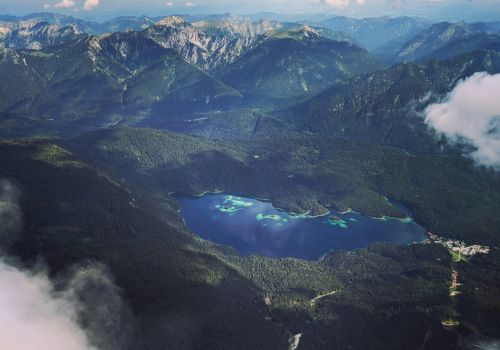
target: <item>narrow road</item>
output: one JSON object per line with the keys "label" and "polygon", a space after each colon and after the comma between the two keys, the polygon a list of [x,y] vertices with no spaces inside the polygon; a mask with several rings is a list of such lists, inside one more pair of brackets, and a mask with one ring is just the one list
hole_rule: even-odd
{"label": "narrow road", "polygon": [[311,304],[313,304],[319,300],[328,296],[329,296],[333,295],[337,293],[337,291],[332,291],[332,292],[321,295],[318,296],[310,300]]}

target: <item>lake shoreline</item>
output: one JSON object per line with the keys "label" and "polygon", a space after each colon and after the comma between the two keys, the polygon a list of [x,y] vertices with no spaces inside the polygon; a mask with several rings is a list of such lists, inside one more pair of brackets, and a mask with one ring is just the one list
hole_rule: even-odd
{"label": "lake shoreline", "polygon": [[207,193],[200,196],[176,196],[181,208],[181,215],[188,230],[202,238],[218,245],[229,246],[235,249],[241,256],[252,255],[267,256],[273,258],[284,258],[288,257],[306,260],[320,261],[323,256],[335,250],[352,250],[366,248],[377,242],[383,242],[406,245],[427,240],[425,234],[427,230],[410,219],[373,218],[351,210],[343,213],[329,211],[326,215],[313,216],[305,214],[296,215],[275,207],[270,200],[264,201],[260,199],[240,196],[222,191]]}
{"label": "lake shoreline", "polygon": [[[371,216],[364,213],[356,211],[351,208],[344,210],[340,210],[338,211],[334,209],[334,213],[328,209],[331,206],[319,203],[327,212],[323,214],[314,215],[310,215],[311,210],[298,213],[281,208],[274,205],[271,199],[254,196],[247,194],[217,189],[213,191],[204,191],[198,194],[178,194],[174,192],[167,193],[175,198],[181,197],[194,198],[201,198],[208,195],[228,195],[251,199],[265,203],[271,203],[274,209],[287,214],[291,216],[310,219],[325,217],[332,215],[344,215],[352,213],[357,214],[376,220],[384,221],[391,220],[395,220],[403,222],[415,222],[413,216],[407,216],[403,218],[385,215],[378,217]],[[398,202],[394,200],[385,198],[394,206],[393,202]],[[398,203],[398,206],[404,207],[402,204]],[[411,212],[409,209],[405,208],[405,211]],[[402,210],[396,206],[395,206],[397,209]]]}

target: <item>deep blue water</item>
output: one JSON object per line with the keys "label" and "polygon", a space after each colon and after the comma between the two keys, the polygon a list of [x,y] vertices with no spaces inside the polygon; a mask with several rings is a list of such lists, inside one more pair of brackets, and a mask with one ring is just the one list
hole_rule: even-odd
{"label": "deep blue water", "polygon": [[389,242],[401,245],[426,240],[425,229],[411,220],[386,219],[382,220],[370,218],[357,213],[348,213],[342,214],[334,212],[324,217],[311,218],[294,216],[278,210],[269,203],[252,199],[222,194],[199,197],[180,197],[181,213],[190,230],[203,238],[219,244],[233,246],[243,255],[254,254],[275,257],[293,257],[312,260],[316,260],[329,251],[336,249],[344,249],[349,250],[366,247],[375,242]]}

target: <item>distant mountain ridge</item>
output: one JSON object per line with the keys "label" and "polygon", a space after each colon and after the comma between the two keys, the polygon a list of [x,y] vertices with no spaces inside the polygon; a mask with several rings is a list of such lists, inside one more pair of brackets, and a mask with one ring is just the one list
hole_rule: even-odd
{"label": "distant mountain ridge", "polygon": [[101,34],[107,32],[112,32],[132,30],[137,31],[143,30],[150,26],[167,17],[177,17],[188,23],[213,22],[270,22],[294,22],[290,16],[290,21],[273,19],[269,19],[265,16],[256,15],[244,16],[233,15],[229,13],[192,15],[184,14],[174,14],[162,16],[121,16],[101,22],[89,21],[66,15],[46,12],[30,13],[23,16],[0,15],[0,23],[30,22],[34,24],[44,22],[61,26],[73,25],[83,32],[90,34]]}
{"label": "distant mountain ridge", "polygon": [[308,26],[298,26],[285,31],[269,32],[260,44],[239,57],[232,63],[216,74],[223,81],[239,90],[250,99],[255,99],[260,101],[268,99],[296,99],[316,93],[336,82],[355,75],[372,71],[383,68],[383,64],[371,54],[347,41],[334,41],[321,36],[320,32]]}
{"label": "distant mountain ridge", "polygon": [[219,20],[214,22],[200,21],[192,24],[186,21],[180,16],[170,16],[162,18],[136,17],[119,17],[101,24],[79,20],[73,17],[43,13],[20,17],[0,16],[0,47],[8,47],[16,49],[40,49],[52,45],[75,39],[77,35],[84,33],[92,35],[107,33],[114,33],[130,31],[145,31],[144,36],[156,42],[165,48],[173,49],[188,61],[206,70],[210,70],[216,66],[231,61],[249,47],[258,42],[259,36],[269,30],[281,30],[285,25],[278,22],[259,21],[261,22]]}
{"label": "distant mountain ridge", "polygon": [[400,49],[406,42],[431,25],[430,22],[419,18],[405,17],[385,17],[357,19],[339,16],[327,19],[316,23],[316,25],[335,31],[340,31],[345,33],[366,49],[374,53],[388,64],[394,62],[396,55]]}
{"label": "distant mountain ridge", "polygon": [[73,25],[80,31],[86,33],[92,34],[97,33],[101,30],[101,24],[95,22],[83,20],[72,16],[65,15],[46,12],[42,12],[38,13],[34,13],[23,16],[12,16],[6,15],[0,16],[0,25],[5,25],[9,23],[14,23],[19,22],[30,23],[35,24],[43,22],[50,24],[53,24],[64,27],[64,26]]}
{"label": "distant mountain ridge", "polygon": [[308,100],[287,110],[276,113],[276,117],[295,125],[297,131],[309,132],[395,146],[417,152],[439,152],[440,140],[430,132],[422,117],[417,111],[422,111],[429,104],[435,102],[453,89],[458,81],[470,76],[476,72],[500,73],[500,51],[490,49],[476,51],[444,61],[432,61],[420,64],[413,63],[397,64],[388,69],[355,77],[339,83]]}
{"label": "distant mountain ridge", "polygon": [[268,31],[289,29],[300,24],[307,24],[323,32],[322,35],[334,40],[345,40],[350,41],[374,53],[387,63],[392,63],[397,53],[405,43],[430,25],[427,21],[408,17],[391,18],[387,17],[375,18],[368,18],[361,20],[344,17],[332,17],[325,14],[312,16],[272,16],[266,13],[245,16],[233,15],[229,13],[208,15],[173,15],[165,17],[131,16],[122,16],[101,23],[83,20],[70,16],[48,13],[36,13],[23,16],[0,16],[0,26],[13,26],[23,23],[37,24],[41,22],[61,27],[72,26],[79,32],[95,35],[99,34],[128,31],[142,31],[160,24],[172,26],[180,26],[181,22],[173,23],[161,22],[166,18],[177,18],[183,22],[193,26],[193,31],[197,30],[207,36],[224,37],[231,40],[246,38],[246,43],[236,44],[246,46],[250,45],[247,38],[254,38]]}
{"label": "distant mountain ridge", "polygon": [[235,19],[237,20],[233,20],[223,19],[225,20],[209,21],[202,21],[192,22],[193,27],[208,35],[221,36],[226,36],[235,39],[241,36],[250,37],[258,36],[270,31],[278,31],[288,29],[296,24],[273,21],[263,20],[256,21],[244,20]]}
{"label": "distant mountain ridge", "polygon": [[[311,95],[332,83],[357,74],[378,69],[383,66],[371,54],[347,41],[334,41],[324,38],[312,27],[300,27],[287,31],[275,31],[260,35],[247,29],[264,31],[261,24],[245,23],[229,35],[207,35],[179,17],[169,16],[143,31],[132,31],[94,36],[82,34],[67,42],[33,51],[4,49],[0,67],[0,73],[4,79],[3,92],[0,102],[1,121],[5,134],[22,135],[31,129],[51,133],[77,133],[83,130],[120,125],[161,125],[169,127],[184,120],[198,119],[195,114],[224,111],[242,107],[254,98],[257,92],[264,87],[269,93],[261,103],[268,105],[278,101],[293,101]],[[268,53],[262,61],[257,61],[260,71],[250,78],[255,66],[251,57],[258,57],[259,52]],[[249,85],[240,85],[237,76],[248,76]],[[214,76],[210,75],[215,67],[217,71]]]}
{"label": "distant mountain ridge", "polygon": [[456,22],[458,23],[441,22],[433,25],[429,28],[423,31],[404,45],[397,56],[398,61],[414,61],[434,58],[437,59],[443,59],[450,58],[457,55],[478,49],[492,43],[500,41],[500,25],[497,23],[486,23],[480,22],[476,23]]}
{"label": "distant mountain ridge", "polygon": [[4,131],[21,132],[30,128],[49,131],[63,130],[65,125],[73,124],[73,133],[87,127],[93,128],[118,124],[126,115],[139,120],[146,111],[160,115],[174,115],[179,111],[212,109],[237,103],[241,98],[239,92],[214,79],[200,69],[188,63],[173,51],[162,47],[136,31],[100,36],[85,36],[75,41],[38,51],[17,51],[4,49],[0,72],[4,82],[1,87],[0,110],[3,116]]}
{"label": "distant mountain ridge", "polygon": [[[215,16],[170,16],[161,18],[144,16],[136,17],[129,16],[116,18],[103,23],[88,22],[77,19],[73,17],[46,13],[40,13],[20,17],[0,16],[0,47],[39,49],[55,44],[60,44],[66,41],[75,39],[77,35],[84,33],[91,35],[131,31],[145,31],[147,37],[155,41],[163,47],[173,49],[188,61],[208,71],[224,64],[231,63],[235,58],[262,41],[261,36],[267,32],[286,30],[298,25],[294,23],[288,23],[264,20],[252,21],[247,18],[227,15]],[[322,36],[334,40],[354,42],[351,38],[341,32],[333,32],[319,27],[315,28]]]}
{"label": "distant mountain ridge", "polygon": [[[450,91],[452,82],[480,70],[496,72],[498,45],[494,32],[500,24],[476,23],[472,29],[460,23],[451,25],[466,33],[480,31],[482,36],[465,36],[471,40],[441,48],[444,60],[447,53],[460,54],[462,49],[473,52],[442,63],[429,63],[420,65],[398,64],[389,69],[373,54],[358,46],[356,40],[343,33],[323,28],[268,20],[253,21],[227,15],[206,19],[192,16],[190,24],[183,15],[149,19],[145,17],[123,17],[113,20],[116,26],[142,22],[140,30],[128,30],[96,35],[83,34],[74,24],[67,24],[75,18],[49,14],[34,14],[17,21],[5,16],[0,19],[0,42],[4,47],[0,52],[0,72],[4,82],[0,89],[0,123],[6,135],[29,135],[29,130],[52,134],[74,134],[103,127],[134,126],[158,127],[199,134],[226,137],[268,137],[272,135],[311,132],[389,144],[415,150],[435,150],[438,145],[423,123],[403,111],[411,104],[425,104],[424,98],[428,92],[443,93]],[[409,18],[387,18],[356,20],[337,18],[337,23],[350,24],[358,36],[370,26],[384,33],[390,28],[407,28],[388,39],[397,40],[427,23]],[[36,22],[43,19],[57,23]],[[457,69],[461,66],[468,67],[463,72]]]}
{"label": "distant mountain ridge", "polygon": [[21,22],[14,24],[4,24],[0,23],[0,48],[4,47],[22,49],[31,49],[38,50],[53,45],[59,45],[67,41],[76,39],[76,38],[83,33],[75,26],[71,24],[65,26],[61,26],[56,24],[51,24],[44,22]]}
{"label": "distant mountain ridge", "polygon": [[[258,43],[259,39],[259,35],[251,35],[255,32],[254,25],[247,23],[239,27],[240,31],[235,30],[235,26],[231,31],[225,30],[227,27],[225,22],[217,22],[218,26],[215,24],[211,26],[212,33],[206,34],[203,29],[203,24],[196,26],[184,21],[181,17],[175,16],[169,16],[159,21],[144,31],[144,35],[157,43],[162,47],[171,49],[175,51],[189,62],[198,66],[207,71],[211,70],[218,66],[231,62],[244,51]],[[250,34],[246,35],[249,30]]]}

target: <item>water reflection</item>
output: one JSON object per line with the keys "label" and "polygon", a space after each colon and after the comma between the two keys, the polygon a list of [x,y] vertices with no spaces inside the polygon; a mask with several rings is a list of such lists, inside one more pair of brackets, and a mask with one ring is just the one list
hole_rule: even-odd
{"label": "water reflection", "polygon": [[401,245],[424,240],[426,230],[411,220],[386,219],[382,220],[373,219],[356,213],[332,213],[328,216],[316,218],[307,218],[303,216],[294,216],[276,209],[269,203],[247,198],[222,194],[193,198],[183,197],[179,198],[182,214],[188,227],[199,236],[217,243],[234,247],[242,254],[255,254],[276,257],[294,257],[315,260],[332,249],[353,249],[366,247],[375,242],[390,242]]}

